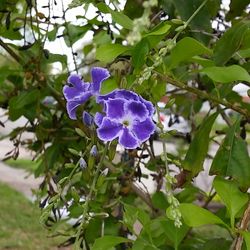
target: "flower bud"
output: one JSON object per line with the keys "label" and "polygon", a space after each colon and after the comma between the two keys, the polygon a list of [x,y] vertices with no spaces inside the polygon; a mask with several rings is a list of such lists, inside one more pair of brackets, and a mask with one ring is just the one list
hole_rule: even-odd
{"label": "flower bud", "polygon": [[90,127],[93,123],[93,118],[88,112],[84,111],[82,116],[83,118],[83,122],[86,126]]}
{"label": "flower bud", "polygon": [[90,155],[94,157],[96,157],[98,152],[97,151],[97,146],[95,145],[93,145],[90,151]]}
{"label": "flower bud", "polygon": [[81,157],[79,161],[80,168],[83,170],[85,170],[87,168],[87,164],[85,160]]}
{"label": "flower bud", "polygon": [[100,173],[104,176],[108,176],[107,175],[109,171],[109,170],[110,169],[106,168]]}

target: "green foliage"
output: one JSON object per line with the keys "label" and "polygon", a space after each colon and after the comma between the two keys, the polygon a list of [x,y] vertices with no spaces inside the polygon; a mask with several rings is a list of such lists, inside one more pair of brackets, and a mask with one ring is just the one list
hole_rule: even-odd
{"label": "green foliage", "polygon": [[221,83],[228,83],[236,81],[245,81],[250,82],[250,76],[246,70],[240,66],[238,65],[230,65],[232,66],[224,67],[207,67],[201,71],[208,75],[208,77],[212,79],[214,82]]}
{"label": "green foliage", "polygon": [[249,22],[247,21],[240,21],[226,31],[222,37],[217,42],[214,49],[214,60],[216,65],[221,66],[219,65],[224,65],[234,54],[236,52],[240,49],[240,47],[249,27]]}
{"label": "green foliage", "polygon": [[105,236],[95,240],[95,242],[92,248],[94,250],[102,250],[113,249],[113,247],[121,243],[128,242],[129,242],[129,240],[125,238],[120,237],[110,236],[106,235],[108,236]]}
{"label": "green foliage", "polygon": [[181,213],[184,221],[188,226],[193,227],[197,227],[208,224],[220,224],[225,225],[225,223],[218,217],[209,211],[205,209],[200,207],[193,204],[187,203],[182,203],[180,206]]}
{"label": "green foliage", "polygon": [[237,120],[232,127],[228,129],[226,136],[216,154],[210,169],[211,174],[214,174],[224,176],[228,176],[232,177],[237,180],[242,189],[247,189],[250,185],[250,171],[249,167],[250,161],[246,143],[239,135],[240,125],[240,119]]}
{"label": "green foliage", "polygon": [[129,48],[125,46],[118,44],[105,44],[97,48],[96,53],[96,58],[101,61],[107,63],[112,62],[116,57],[129,50]]}
{"label": "green foliage", "polygon": [[[109,5],[101,1],[73,0],[69,5],[50,1],[49,6],[40,6],[37,1],[11,1],[0,2],[0,106],[9,120],[15,121],[25,116],[28,122],[9,133],[14,149],[5,157],[17,159],[20,147],[25,147],[33,152],[36,164],[32,165],[35,176],[44,178],[36,195],[42,207],[41,221],[52,235],[65,235],[63,245],[74,245],[75,249],[141,249],[185,249],[230,249],[243,236],[247,249],[249,249],[249,231],[241,226],[249,201],[249,195],[245,192],[250,186],[249,129],[250,106],[247,94],[243,97],[233,88],[240,83],[249,89],[250,77],[250,36],[247,12],[248,0],[232,0],[227,11],[219,0],[158,0],[138,1],[126,0],[124,8],[117,0],[109,1]],[[93,97],[77,108],[77,120],[69,120],[66,110],[66,104],[62,91],[69,74],[78,72],[86,82],[91,82],[90,69],[97,66],[107,68],[112,76],[102,83],[100,94],[106,94],[118,88],[132,90],[154,104],[157,133],[138,149],[122,151],[117,139],[107,145],[97,138],[95,123],[87,127],[82,121],[82,112],[87,111],[92,115],[103,110]],[[203,186],[193,185],[201,182],[199,178],[207,172],[215,177],[214,182]],[[90,149],[95,145],[98,152],[93,156]],[[32,133],[31,139],[25,139],[24,132]],[[91,41],[85,42],[86,34],[94,37]],[[51,49],[50,42],[60,46],[56,49]],[[0,127],[7,118],[0,116]],[[88,17],[94,7],[96,11],[93,16]],[[64,43],[70,53],[65,55]],[[65,211],[66,217],[61,218],[61,211]],[[61,15],[55,16],[55,7]],[[74,16],[79,11],[75,8],[81,9],[80,15]],[[156,104],[162,101],[161,108]],[[219,209],[216,213],[214,207]]]}
{"label": "green foliage", "polygon": [[174,68],[181,62],[189,60],[194,56],[204,54],[211,54],[211,51],[198,41],[190,37],[186,37],[184,38],[178,42],[171,52],[170,57],[170,68]]}
{"label": "green foliage", "polygon": [[235,217],[237,214],[248,201],[248,195],[244,193],[241,192],[238,187],[234,182],[222,179],[221,177],[216,177],[213,183],[213,185],[218,195],[219,195],[223,202],[226,206],[229,212],[231,221],[231,227],[234,228],[234,223]]}
{"label": "green foliage", "polygon": [[196,176],[202,169],[203,167],[203,163],[206,157],[208,149],[209,143],[209,135],[212,127],[218,114],[216,113],[204,120],[200,127],[196,133],[193,140],[192,141],[183,163],[183,168],[191,172],[192,176]]}

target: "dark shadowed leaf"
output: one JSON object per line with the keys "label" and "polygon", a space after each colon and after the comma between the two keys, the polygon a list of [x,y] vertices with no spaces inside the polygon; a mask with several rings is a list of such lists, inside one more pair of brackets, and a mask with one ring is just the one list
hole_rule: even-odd
{"label": "dark shadowed leaf", "polygon": [[[202,3],[204,1],[202,0],[188,0],[190,1],[182,0],[174,0],[176,1],[172,1],[181,17],[182,20],[187,21]],[[210,20],[211,16],[209,12],[210,8],[209,10],[206,4],[198,13],[193,19],[190,24],[191,29],[195,30],[206,31],[211,31],[211,25]],[[198,38],[200,40],[206,42],[209,40],[208,37],[200,32],[201,33],[196,33],[194,36]]]}
{"label": "dark shadowed leaf", "polygon": [[214,159],[210,170],[210,174],[225,176],[230,176],[234,178],[239,184],[241,188],[246,189],[250,186],[250,160],[249,156],[246,142],[239,136],[240,130],[240,118],[234,124],[234,125],[230,127],[223,142],[217,152]]}
{"label": "dark shadowed leaf", "polygon": [[191,172],[192,176],[196,176],[202,169],[203,167],[203,163],[206,157],[208,149],[209,143],[209,136],[210,132],[215,120],[217,117],[218,113],[214,113],[214,114],[205,119],[200,126],[200,127],[196,133],[195,132],[194,138],[191,143],[183,163],[183,168]]}
{"label": "dark shadowed leaf", "polygon": [[239,50],[242,43],[244,37],[248,29],[249,25],[249,21],[242,21],[240,22],[228,29],[225,33],[217,42],[214,49],[214,60],[216,65],[220,66],[225,64],[234,54],[237,50]]}
{"label": "dark shadowed leaf", "polygon": [[144,65],[147,53],[149,52],[149,41],[148,43],[147,39],[143,39],[136,45],[132,52],[132,63],[135,69],[139,69]]}
{"label": "dark shadowed leaf", "polygon": [[231,20],[235,17],[240,16],[246,7],[250,2],[250,0],[231,0],[230,3],[230,11],[227,13],[226,18],[227,21]]}
{"label": "dark shadowed leaf", "polygon": [[115,236],[109,236],[107,235],[100,238],[96,239],[92,248],[92,250],[105,250],[112,249],[117,245],[121,243],[127,242],[131,241],[129,239],[121,237]]}

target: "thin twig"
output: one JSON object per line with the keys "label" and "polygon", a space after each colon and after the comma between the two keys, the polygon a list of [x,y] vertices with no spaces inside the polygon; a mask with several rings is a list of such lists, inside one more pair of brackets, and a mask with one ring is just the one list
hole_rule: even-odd
{"label": "thin twig", "polygon": [[21,59],[6,43],[4,43],[3,39],[2,41],[0,37],[0,46],[4,48],[18,63],[21,63],[22,60]]}
{"label": "thin twig", "polygon": [[[242,231],[246,231],[248,229],[250,222],[250,201],[245,211],[241,221],[240,223],[239,230]],[[241,234],[239,233],[236,239],[235,244],[234,250],[241,250],[242,248],[243,238]]]}
{"label": "thin twig", "polygon": [[182,82],[178,80],[172,78],[166,75],[161,74],[163,73],[155,72],[160,75],[161,75],[162,78],[169,83],[175,86],[192,93],[196,95],[201,98],[209,100],[213,102],[218,105],[220,104],[239,113],[243,115],[248,119],[246,120],[250,120],[250,115],[249,111],[233,104],[228,102],[227,101],[222,99],[218,99],[217,97],[210,95],[207,93],[203,91],[193,87],[189,86]]}

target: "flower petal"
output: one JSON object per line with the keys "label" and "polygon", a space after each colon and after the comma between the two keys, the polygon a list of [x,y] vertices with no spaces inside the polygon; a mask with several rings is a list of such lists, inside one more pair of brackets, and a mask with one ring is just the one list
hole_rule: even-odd
{"label": "flower petal", "polygon": [[103,103],[103,102],[108,100],[109,99],[114,99],[116,94],[116,90],[109,93],[109,94],[97,96],[96,100],[98,104],[99,103]]}
{"label": "flower petal", "polygon": [[95,67],[91,69],[92,80],[92,84],[91,89],[93,93],[98,93],[100,92],[101,84],[102,82],[108,78],[109,78],[110,75],[107,69],[99,67]]}
{"label": "flower petal", "polygon": [[120,124],[116,122],[112,121],[106,117],[104,117],[101,125],[97,130],[97,134],[100,139],[104,141],[110,141],[118,137],[122,129],[122,124]]}
{"label": "flower petal", "polygon": [[138,147],[139,146],[139,142],[127,128],[123,128],[122,133],[119,138],[119,143],[123,146],[128,149],[134,149]]}
{"label": "flower petal", "polygon": [[67,101],[76,98],[74,97],[78,97],[80,93],[79,94],[79,90],[73,87],[70,87],[66,85],[66,86],[63,87],[63,92],[64,96]]}
{"label": "flower petal", "polygon": [[118,98],[114,99],[109,99],[109,100],[105,102],[106,106],[106,114],[109,118],[114,119],[118,119],[122,118],[125,114],[124,109],[124,103],[125,103],[124,99]]}
{"label": "flower petal", "polygon": [[140,96],[139,97],[140,101],[146,106],[148,111],[149,111],[149,116],[152,116],[154,114],[155,110],[153,104],[149,101],[146,100]]}
{"label": "flower petal", "polygon": [[66,106],[68,115],[69,115],[69,118],[74,120],[78,119],[76,117],[76,111],[77,107],[81,105],[79,102],[72,101],[68,101],[70,102],[67,102]]}
{"label": "flower petal", "polygon": [[136,101],[128,101],[130,102],[126,102],[125,107],[125,112],[130,114],[134,119],[139,119],[137,120],[142,121],[144,120],[148,117],[149,113],[146,107],[143,103]]}
{"label": "flower petal", "polygon": [[102,113],[98,112],[95,114],[94,120],[95,124],[99,127],[101,126],[104,116]]}
{"label": "flower petal", "polygon": [[83,81],[82,81],[80,76],[76,74],[71,74],[68,78],[67,82],[71,84],[76,88],[81,89],[82,85],[83,85]]}
{"label": "flower petal", "polygon": [[66,106],[68,114],[70,119],[74,119],[74,120],[78,119],[76,117],[76,111],[77,107],[84,103],[85,102],[90,98],[91,94],[90,92],[88,92],[84,93],[84,94],[73,99],[68,100]]}
{"label": "flower petal", "polygon": [[143,142],[149,139],[149,138],[154,132],[156,127],[151,118],[147,118],[147,119],[141,122],[135,123],[133,126],[132,131],[135,136],[142,142]]}
{"label": "flower petal", "polygon": [[124,89],[120,89],[122,90],[118,90],[117,89],[116,94],[115,96],[119,98],[123,98],[127,100],[135,100],[135,101],[139,100],[139,98],[137,94],[131,91],[126,90]]}

